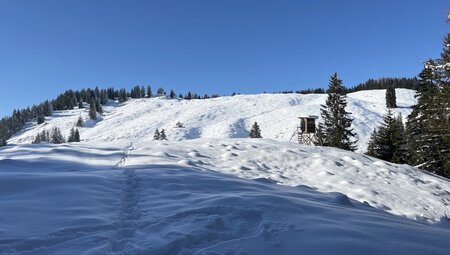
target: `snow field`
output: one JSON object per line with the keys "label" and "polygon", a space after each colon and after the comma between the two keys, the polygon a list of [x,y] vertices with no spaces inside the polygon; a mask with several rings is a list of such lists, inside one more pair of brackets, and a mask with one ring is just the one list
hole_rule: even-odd
{"label": "snow field", "polygon": [[[139,143],[98,144],[94,146],[82,143],[66,145],[33,145],[9,146],[0,150],[0,250],[2,254],[294,254],[301,252],[311,254],[374,254],[447,254],[450,247],[448,240],[450,234],[449,223],[444,219],[433,225],[390,214],[353,200],[340,193],[322,193],[303,185],[292,187],[275,184],[273,180],[259,176],[253,181],[210,170],[209,160],[226,161],[212,158],[214,154],[227,155],[234,153],[241,157],[244,149],[269,151],[276,144],[279,151],[272,151],[272,155],[287,153],[286,160],[292,160],[296,157],[289,154],[290,149],[301,155],[300,150],[309,150],[306,146],[295,149],[294,145],[265,140],[238,140],[202,139],[197,141],[168,143],[156,142],[142,148]],[[239,161],[229,160],[228,167]],[[255,161],[269,166],[270,162]],[[251,168],[250,160],[246,160],[247,167]],[[78,159],[73,157],[77,152],[81,155]],[[429,178],[436,183],[440,182],[434,177]],[[345,152],[351,157],[357,154]]]}
{"label": "snow field", "polygon": [[[255,95],[241,95],[223,97],[204,100],[185,100],[158,98],[131,99],[123,104],[111,103],[107,106],[103,107],[105,112],[98,122],[90,120],[80,130],[81,140],[89,142],[108,142],[121,140],[134,141],[152,138],[155,129],[165,129],[169,140],[187,140],[201,138],[247,138],[252,124],[256,121],[260,125],[263,137],[288,142],[296,130],[299,116],[320,115],[320,105],[324,104],[327,96],[323,94],[310,94],[306,95],[292,94],[257,94]],[[380,123],[385,112],[385,90],[372,90],[352,93],[348,94],[348,110],[354,119],[353,126],[358,136],[358,152],[364,152],[373,129]],[[66,138],[80,115],[88,121],[88,108],[57,112],[46,120],[46,124],[36,125],[31,123],[19,134],[9,140],[9,144],[24,144],[32,142],[37,133],[45,129],[49,130],[55,126],[60,127]],[[397,89],[397,101],[399,108],[395,109],[395,113],[402,113],[404,119],[411,112],[410,106],[416,103],[414,96],[415,90]],[[186,128],[174,128],[178,121],[182,122]],[[295,135],[291,142],[297,142]]]}

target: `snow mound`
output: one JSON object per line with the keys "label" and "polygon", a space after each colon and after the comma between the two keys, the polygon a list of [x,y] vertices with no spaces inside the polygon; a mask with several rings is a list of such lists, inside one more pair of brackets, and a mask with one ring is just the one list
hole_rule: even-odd
{"label": "snow mound", "polygon": [[[110,102],[104,109],[104,113],[99,122],[89,121],[80,131],[82,140],[89,142],[96,142],[126,140],[130,141],[141,140],[151,140],[155,129],[165,129],[169,140],[182,140],[202,138],[246,138],[253,123],[258,122],[262,130],[262,137],[283,141],[297,142],[293,135],[296,130],[299,116],[320,115],[320,105],[324,104],[327,96],[323,94],[310,94],[306,95],[292,94],[258,94],[256,95],[241,95],[223,97],[205,100],[185,100],[161,98],[139,99],[134,99],[121,104]],[[353,126],[359,137],[358,152],[365,152],[370,134],[381,121],[386,110],[385,103],[385,90],[372,90],[352,93],[348,95],[348,106],[347,111],[351,112],[354,119]],[[9,140],[9,144],[22,144],[31,143],[37,133],[45,129],[49,130],[55,126],[60,127],[66,137],[80,116],[88,120],[88,109],[75,110],[55,112],[53,116],[49,117],[45,124],[37,125],[31,123],[21,132]],[[396,113],[401,113],[405,118],[411,111],[410,107],[416,103],[413,90],[396,89],[398,109],[394,109]],[[176,128],[176,122],[182,122],[185,128]]]}
{"label": "snow mound", "polygon": [[[276,171],[282,171],[285,163],[296,161],[307,167],[297,169],[298,173],[315,167],[300,159],[307,154],[333,154],[332,159],[324,162],[328,169],[316,169],[316,183],[326,181],[328,175],[318,174],[328,171],[338,177],[340,172],[357,175],[351,168],[351,157],[361,156],[353,153],[280,143],[265,140],[255,141],[231,139],[227,140],[202,139],[195,141],[151,143],[146,147],[139,143],[106,145],[73,144],[69,145],[34,145],[8,146],[0,150],[0,248],[2,254],[297,254],[363,254],[448,254],[450,231],[447,218],[433,225],[390,214],[354,200],[340,193],[324,193],[308,187],[306,181],[299,181],[295,187],[274,184],[281,181]],[[423,174],[414,169],[402,166],[383,165],[379,166],[398,175],[390,181],[394,184],[399,180],[397,201],[401,201],[413,174],[406,175],[407,171]],[[416,190],[416,197],[432,203],[431,185],[415,183],[422,188]],[[368,158],[362,162],[373,165],[361,166],[362,176],[376,174],[377,160]],[[427,176],[425,180],[441,186],[441,192],[449,188],[447,183],[434,176]],[[244,179],[228,174],[234,170],[257,180]],[[273,168],[275,161],[280,163],[279,169]],[[286,173],[287,181],[292,174]]]}

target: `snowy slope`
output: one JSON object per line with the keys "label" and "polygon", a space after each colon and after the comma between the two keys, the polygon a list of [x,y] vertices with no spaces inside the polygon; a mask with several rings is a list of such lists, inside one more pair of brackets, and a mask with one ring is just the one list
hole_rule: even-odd
{"label": "snowy slope", "polygon": [[[248,133],[253,122],[257,121],[261,127],[263,137],[283,141],[289,141],[298,125],[298,116],[320,115],[320,105],[325,103],[326,95],[318,94],[303,95],[293,94],[258,94],[256,95],[241,95],[204,100],[185,100],[158,98],[129,100],[123,104],[112,103],[104,108],[105,112],[98,123],[87,123],[87,127],[80,130],[82,140],[89,142],[95,142],[125,140],[132,141],[151,140],[155,129],[164,128],[170,140],[180,140],[202,138],[241,138],[248,137]],[[359,152],[364,152],[371,132],[379,124],[385,111],[385,90],[372,90],[348,94],[348,110],[354,119],[353,126],[359,137]],[[31,124],[22,132],[9,140],[9,144],[16,144],[31,143],[37,132],[55,126],[61,127],[67,136],[80,114],[84,119],[88,119],[88,109],[80,110],[76,109],[71,111],[56,112],[52,117],[48,118],[47,123],[39,126]],[[411,112],[410,106],[415,104],[414,91],[403,89],[396,89],[398,107],[395,112],[402,113],[404,118]],[[183,122],[186,128],[180,129],[174,128],[178,121]],[[291,142],[296,142],[295,137]]]}
{"label": "snowy slope", "polygon": [[[373,192],[377,191],[380,198],[398,203],[397,212],[411,206],[404,214],[412,214],[414,210],[437,215],[436,211],[423,209],[426,203],[434,207],[440,202],[448,201],[449,184],[447,180],[424,174],[412,168],[387,164],[355,153],[275,142],[270,140],[232,139],[199,139],[179,142],[143,142],[85,143],[58,145],[22,145],[0,148],[0,254],[301,254],[447,254],[450,249],[450,224],[446,218],[433,225],[396,216],[352,200],[340,193],[323,193],[302,185],[312,184],[304,176],[314,174],[320,189],[346,179],[355,183],[342,185],[354,191],[348,194],[377,197]],[[274,180],[282,181],[294,187],[274,184]],[[249,179],[244,179],[219,172],[238,174]],[[357,187],[364,181],[367,186]]]}

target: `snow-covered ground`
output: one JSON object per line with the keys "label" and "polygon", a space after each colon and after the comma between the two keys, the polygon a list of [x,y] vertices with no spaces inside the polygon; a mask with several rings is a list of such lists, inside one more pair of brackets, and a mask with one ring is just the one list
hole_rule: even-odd
{"label": "snow-covered ground", "polygon": [[[319,115],[320,105],[324,103],[327,95],[259,94],[190,101],[164,98],[138,99],[121,104],[112,102],[103,108],[105,112],[97,121],[88,120],[87,108],[56,112],[41,125],[31,124],[8,141],[10,145],[0,148],[0,254],[301,254],[449,254],[450,222],[444,216],[450,215],[450,181],[405,165],[396,165],[356,153],[331,148],[300,145],[289,141],[298,124],[297,116]],[[354,127],[359,136],[359,153],[364,151],[371,132],[380,122],[385,111],[385,89],[349,93],[347,110],[352,113]],[[88,122],[80,130],[82,143],[29,145],[37,133],[57,126],[67,135],[80,115]],[[415,101],[413,90],[397,89],[397,112],[406,117]],[[259,123],[265,139],[248,139],[248,131],[255,120]],[[152,141],[155,128],[165,129],[170,141]],[[177,121],[184,123],[184,128],[174,128]]]}
{"label": "snow-covered ground", "polygon": [[[105,112],[98,123],[88,122],[85,128],[80,130],[82,140],[90,142],[98,142],[122,140],[134,141],[139,140],[151,140],[155,129],[165,129],[169,140],[181,140],[201,138],[246,138],[253,123],[257,121],[261,127],[263,137],[282,141],[289,141],[294,133],[299,122],[298,116],[320,115],[320,105],[324,104],[327,96],[323,94],[300,95],[296,94],[259,94],[255,95],[237,95],[205,100],[184,100],[160,98],[142,99],[134,99],[121,104],[112,103],[104,108]],[[385,103],[385,90],[372,90],[352,93],[348,95],[348,106],[347,111],[351,112],[354,119],[353,126],[358,135],[359,145],[358,152],[365,152],[371,131],[381,122],[386,110]],[[88,121],[88,109],[76,110],[55,112],[53,116],[47,119],[46,123],[38,126],[31,124],[22,132],[8,141],[13,144],[31,143],[38,131],[56,126],[60,127],[67,136],[80,115]],[[401,113],[404,118],[411,112],[410,108],[416,101],[414,97],[415,91],[404,89],[396,89],[398,109],[394,109],[396,113]],[[178,121],[183,123],[186,128],[180,129],[174,127]],[[291,141],[296,143],[296,136]]]}
{"label": "snow-covered ground", "polygon": [[[411,217],[423,215],[435,219],[448,208],[450,186],[447,180],[423,173],[410,167],[393,165],[357,154],[334,149],[303,146],[264,139],[201,139],[188,141],[148,142],[79,143],[59,145],[10,145],[0,149],[0,254],[302,254],[447,254],[450,249],[450,224],[446,218],[433,224],[387,213],[349,198],[340,192],[325,193],[320,191],[340,189],[370,203],[377,202],[382,208]],[[275,184],[281,182],[290,186]]]}

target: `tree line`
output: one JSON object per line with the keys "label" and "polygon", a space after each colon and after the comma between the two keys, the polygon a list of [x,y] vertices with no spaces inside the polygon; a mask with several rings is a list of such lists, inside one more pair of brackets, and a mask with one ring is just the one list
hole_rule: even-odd
{"label": "tree line", "polygon": [[[76,108],[83,108],[89,104],[89,116],[92,120],[97,118],[97,113],[103,113],[102,106],[110,100],[117,100],[122,103],[126,101],[130,98],[148,98],[158,96],[166,96],[165,90],[161,87],[157,88],[156,93],[153,92],[151,86],[135,86],[129,92],[125,89],[115,89],[113,86],[106,89],[101,89],[97,87],[93,89],[69,90],[62,93],[52,100],[47,100],[37,105],[23,109],[14,110],[10,116],[3,117],[0,121],[0,147],[7,145],[7,140],[24,127],[27,122],[36,121],[37,125],[45,122],[46,117],[51,116],[54,110],[72,110]],[[202,96],[196,93],[189,92],[184,95],[181,94],[177,95],[174,90],[170,90],[168,97],[173,99],[178,98],[182,98],[187,100],[216,98],[220,96],[216,94],[209,95],[205,94]]]}
{"label": "tree line", "polygon": [[429,59],[425,64],[423,69],[418,76],[418,83],[416,95],[417,100],[417,104],[413,106],[413,111],[407,118],[407,122],[403,124],[401,114],[395,117],[391,109],[397,106],[387,101],[392,99],[393,95],[386,94],[386,97],[388,110],[380,127],[376,128],[372,133],[366,154],[372,156],[395,163],[405,163],[445,177],[450,178],[450,33],[448,33],[444,39],[443,48],[440,58],[436,59]]}

